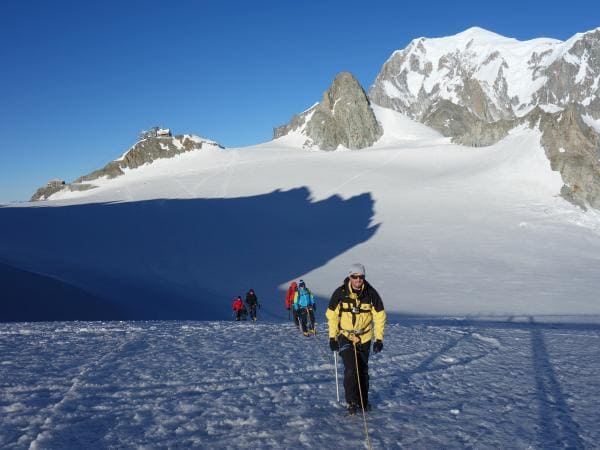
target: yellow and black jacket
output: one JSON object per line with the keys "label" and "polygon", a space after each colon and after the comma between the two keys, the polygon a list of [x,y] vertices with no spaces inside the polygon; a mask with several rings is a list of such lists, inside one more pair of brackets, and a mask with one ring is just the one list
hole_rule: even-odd
{"label": "yellow and black jacket", "polygon": [[383,341],[386,318],[386,314],[381,298],[375,289],[365,280],[361,291],[357,293],[352,292],[349,278],[346,278],[342,286],[338,287],[332,295],[326,314],[328,321],[330,338],[337,338],[340,333],[348,338],[352,335],[359,337],[362,344],[371,340],[374,334],[375,338]]}

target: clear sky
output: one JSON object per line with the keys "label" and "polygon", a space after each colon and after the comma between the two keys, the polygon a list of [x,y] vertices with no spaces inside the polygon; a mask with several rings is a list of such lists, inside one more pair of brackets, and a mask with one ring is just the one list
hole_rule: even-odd
{"label": "clear sky", "polygon": [[157,125],[168,127],[175,133],[194,133],[233,148],[271,140],[273,127],[287,122],[294,113],[300,112],[320,100],[323,92],[339,71],[351,71],[367,90],[391,52],[405,47],[413,38],[449,36],[475,25],[520,40],[538,37],[550,37],[564,40],[576,33],[600,27],[600,1],[549,2],[545,1],[433,1],[421,2],[344,0],[194,1],[90,0],[64,1],[3,0],[0,18],[0,143],[0,203],[28,199],[37,188],[52,178],[72,179],[105,165],[135,143],[139,131]]}

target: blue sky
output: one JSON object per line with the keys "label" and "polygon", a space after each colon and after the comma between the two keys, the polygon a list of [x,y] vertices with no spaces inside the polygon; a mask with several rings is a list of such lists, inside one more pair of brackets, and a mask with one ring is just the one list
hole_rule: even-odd
{"label": "blue sky", "polygon": [[157,125],[169,127],[176,133],[194,133],[230,147],[250,145],[270,140],[273,127],[287,122],[291,116],[318,101],[338,71],[351,71],[367,90],[389,55],[415,38],[449,36],[475,25],[522,40],[538,37],[551,37],[564,40],[576,33],[600,26],[600,7],[597,1],[562,2],[556,6],[544,1],[464,2],[336,1],[124,1],[57,1],[3,0],[0,21],[0,82],[3,90],[0,96],[0,202],[27,200],[38,187],[55,176],[70,181],[115,159],[134,143],[139,131]]}

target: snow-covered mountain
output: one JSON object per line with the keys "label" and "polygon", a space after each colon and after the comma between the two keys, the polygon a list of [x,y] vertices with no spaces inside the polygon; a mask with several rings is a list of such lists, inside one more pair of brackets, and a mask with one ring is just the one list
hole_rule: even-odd
{"label": "snow-covered mountain", "polygon": [[[541,142],[552,168],[560,173],[564,183],[558,191],[568,200],[583,208],[600,208],[600,64],[600,28],[576,35],[564,42],[553,39],[541,38],[523,42],[475,27],[453,36],[433,39],[420,38],[412,41],[405,49],[396,51],[385,63],[370,89],[368,98],[355,78],[347,72],[341,72],[325,92],[321,102],[294,116],[288,124],[274,128],[273,137],[303,148],[326,150],[368,148],[382,136],[383,130],[375,118],[371,103],[398,111],[433,128],[457,143],[473,146],[484,146],[496,143],[507,136],[511,130],[526,126],[541,131]],[[186,151],[201,148],[203,144],[220,145],[212,141],[185,135],[174,137],[145,139],[135,145],[123,158],[113,161],[103,168],[68,184],[52,181],[34,194],[32,200],[46,199],[58,191],[80,191],[96,187],[88,181],[99,178],[119,176],[126,170]]]}
{"label": "snow-covered mountain", "polygon": [[420,120],[437,101],[446,100],[466,108],[478,118],[487,121],[494,121],[523,116],[538,105],[549,112],[555,112],[572,103],[581,104],[594,119],[600,119],[600,28],[584,33],[579,33],[564,42],[554,39],[542,38],[525,41],[508,38],[480,28],[474,27],[450,37],[428,39],[423,37],[413,40],[405,49],[396,51],[384,64],[369,92],[370,98],[377,104],[403,112]]}
{"label": "snow-covered mountain", "polygon": [[541,132],[524,125],[509,132],[508,136],[493,146],[476,148],[457,145],[428,127],[388,108],[372,107],[385,132],[375,145],[363,150],[327,152],[303,150],[286,137],[248,148],[223,149],[213,146],[133,168],[120,177],[95,179],[96,189],[77,192],[62,190],[35,207],[0,208],[0,267],[22,274],[17,278],[6,276],[3,286],[12,301],[2,302],[3,315],[26,311],[36,298],[23,298],[23,284],[43,275],[58,291],[68,288],[114,312],[113,318],[176,318],[221,319],[230,317],[230,300],[254,287],[263,303],[262,315],[273,319],[284,318],[283,293],[290,281],[303,276],[318,297],[320,315],[330,294],[345,276],[348,264],[359,261],[367,266],[367,276],[381,292],[391,317],[408,314],[507,315],[600,314],[600,280],[595,269],[600,251],[600,222],[594,210],[586,212],[557,196],[563,182],[558,172],[553,171],[540,143]]}
{"label": "snow-covered mountain", "polygon": [[[335,448],[549,448],[594,448],[599,441],[598,380],[600,213],[574,206],[596,204],[598,135],[597,94],[587,103],[550,103],[528,85],[517,91],[518,73],[507,76],[510,66],[534,55],[518,43],[475,28],[461,34],[484,36],[469,46],[490,54],[478,63],[468,88],[441,86],[446,78],[437,73],[438,87],[424,93],[435,97],[424,115],[419,115],[417,102],[377,106],[358,96],[325,97],[319,110],[328,127],[302,113],[270,143],[229,150],[200,138],[146,138],[108,166],[68,185],[53,182],[43,201],[0,208],[0,447],[9,449],[70,448]],[[375,408],[365,417],[346,417],[336,398],[334,365],[323,323],[328,298],[356,261],[365,264],[367,278],[381,295],[388,315],[383,352],[370,356],[370,399]],[[292,326],[283,301],[288,282],[303,278],[317,297],[318,334],[305,338]],[[323,139],[346,133],[356,117],[377,136],[367,148],[352,150],[341,141],[331,141],[338,151],[318,151]],[[252,288],[257,292],[261,306],[257,323],[231,321],[231,299]],[[588,39],[584,36],[555,59],[540,50],[538,64],[548,80],[552,64],[570,71],[565,54]],[[586,50],[588,65],[581,78],[597,72],[591,49]],[[513,50],[489,57],[500,40]],[[496,91],[482,81],[506,75]],[[1,323],[84,319],[90,322]],[[121,319],[183,319],[127,323]],[[536,45],[561,46],[557,41],[539,40]],[[417,59],[409,83],[422,67]],[[431,58],[431,42],[421,43]],[[485,78],[486,66],[499,69]]]}
{"label": "snow-covered mountain", "polygon": [[[54,295],[93,303],[97,311],[110,312],[108,318],[174,318],[221,319],[229,316],[230,299],[253,287],[263,298],[267,317],[281,317],[280,299],[289,280],[305,277],[322,303],[344,276],[348,263],[362,261],[394,314],[515,315],[600,314],[597,298],[600,282],[594,270],[600,249],[598,212],[581,210],[571,203],[594,206],[600,203],[600,136],[593,108],[597,97],[585,104],[559,104],[561,111],[546,110],[538,105],[521,117],[516,117],[541,98],[540,90],[515,90],[509,84],[526,84],[512,68],[523,59],[538,61],[530,76],[550,80],[549,70],[582,45],[587,59],[585,74],[577,78],[584,86],[596,72],[595,31],[563,43],[545,39],[521,43],[476,28],[453,37],[434,40],[416,40],[404,52],[397,52],[386,65],[385,73],[397,57],[413,64],[402,69],[400,79],[409,79],[426,65],[437,83],[422,75],[418,91],[433,98],[427,116],[393,110],[406,103],[392,103],[384,107],[369,103],[360,87],[349,74],[341,74],[324,96],[322,104],[300,115],[305,122],[284,127],[278,138],[262,145],[228,150],[211,141],[187,136],[145,139],[106,167],[54,192],[36,208],[13,207],[0,209],[0,269],[13,302],[4,303],[5,317],[26,318],[34,305],[39,306],[39,290],[23,287],[44,284]],[[483,69],[498,57],[497,74],[505,75],[508,106],[486,84],[485,109],[474,109],[465,102],[453,74],[469,73],[483,87]],[[305,149],[308,129],[318,130],[311,138],[335,136],[335,130],[366,130],[375,144],[363,149],[326,152]],[[316,111],[330,119],[328,127],[309,126]],[[454,53],[452,71],[438,67]],[[444,121],[463,134],[444,132]],[[501,112],[514,117],[487,122]],[[72,186],[93,184],[93,189],[81,190]],[[77,310],[63,301],[61,309]],[[489,145],[476,147],[481,139]]]}
{"label": "snow-covered mountain", "polygon": [[509,131],[525,124],[542,132],[542,144],[554,170],[559,171],[563,179],[562,196],[582,207],[600,208],[600,95],[600,29],[577,34],[565,42],[542,38],[522,42],[478,28],[471,28],[454,36],[434,39],[414,39],[406,49],[395,51],[382,68],[368,94],[373,103],[402,112],[430,126],[459,143],[477,146],[493,144],[506,137]]}

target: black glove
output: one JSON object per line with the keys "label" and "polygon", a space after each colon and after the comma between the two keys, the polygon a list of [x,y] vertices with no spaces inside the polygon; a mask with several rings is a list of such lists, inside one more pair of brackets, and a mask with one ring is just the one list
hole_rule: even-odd
{"label": "black glove", "polygon": [[375,341],[375,342],[373,345],[373,349],[374,353],[378,353],[382,351],[383,347],[383,342],[379,339]]}
{"label": "black glove", "polygon": [[332,351],[334,352],[339,351],[339,345],[338,341],[334,338],[330,338],[329,344],[331,351]]}

